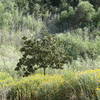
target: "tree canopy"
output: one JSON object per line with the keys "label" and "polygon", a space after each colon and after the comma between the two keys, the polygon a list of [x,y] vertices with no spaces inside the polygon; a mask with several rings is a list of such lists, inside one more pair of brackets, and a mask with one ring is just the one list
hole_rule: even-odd
{"label": "tree canopy", "polygon": [[37,70],[41,68],[43,68],[44,72],[45,75],[46,71],[46,68],[50,67],[54,69],[62,69],[63,64],[68,63],[69,60],[70,62],[70,57],[68,55],[65,51],[62,45],[60,45],[59,39],[57,37],[47,34],[49,35],[44,35],[38,38],[32,39],[28,39],[25,37],[23,37],[24,43],[23,47],[19,50],[22,52],[22,57],[23,58],[19,59],[19,61],[17,65],[16,70],[20,70],[20,69],[24,71],[25,72],[24,75],[26,75],[26,76],[30,74],[35,72]]}

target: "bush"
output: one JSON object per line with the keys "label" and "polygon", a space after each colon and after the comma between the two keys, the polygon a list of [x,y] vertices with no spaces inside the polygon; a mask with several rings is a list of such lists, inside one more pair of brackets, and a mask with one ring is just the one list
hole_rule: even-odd
{"label": "bush", "polygon": [[91,40],[91,41],[87,39],[88,40],[84,40],[81,35],[75,35],[75,31],[71,36],[71,32],[70,34],[69,32],[70,35],[66,34],[61,34],[56,36],[60,38],[60,40],[64,46],[65,50],[68,54],[71,58],[72,57],[73,60],[71,61],[76,60],[79,58],[84,58],[82,59],[87,60],[87,58],[94,60],[99,56],[100,47],[99,49],[100,45],[99,47],[99,39],[97,40]]}
{"label": "bush", "polygon": [[66,51],[67,53],[68,51],[69,56],[70,56],[74,59],[72,60],[76,60],[78,57],[82,57],[85,58],[85,53],[87,49],[86,44],[85,46],[85,42],[83,42],[82,38],[77,36],[67,35],[63,34],[58,36],[61,36],[59,37],[64,45],[64,47]]}

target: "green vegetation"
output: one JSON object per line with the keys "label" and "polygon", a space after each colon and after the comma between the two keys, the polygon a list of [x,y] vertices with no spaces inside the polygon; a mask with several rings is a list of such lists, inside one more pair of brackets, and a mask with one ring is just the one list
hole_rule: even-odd
{"label": "green vegetation", "polygon": [[23,56],[19,61],[16,68],[14,69],[16,70],[20,70],[20,68],[23,72],[24,70],[24,76],[26,76],[30,74],[36,72],[34,71],[40,69],[38,68],[43,68],[44,72],[44,76],[46,73],[46,68],[49,67],[58,69],[62,69],[63,64],[67,63],[70,59],[69,54],[68,56],[65,50],[61,44],[59,39],[56,39],[58,38],[48,34],[46,35],[44,35],[40,34],[42,35],[38,38],[31,40],[33,39],[28,39],[25,37],[23,37],[24,42],[24,46],[19,50],[22,52]]}
{"label": "green vegetation", "polygon": [[[63,72],[62,74],[46,75],[45,76],[40,74],[33,75],[19,79],[14,80],[13,78],[11,82],[10,75],[9,78],[5,78],[5,77],[0,78],[0,88],[7,89],[9,90],[6,95],[8,99],[9,100],[17,100],[21,99],[22,100],[26,99],[31,100],[66,100],[66,99],[70,100],[74,99],[75,100],[98,100],[100,99],[99,97],[100,95],[98,94],[100,91],[99,87],[100,83],[99,78],[100,80],[100,69],[95,69],[97,70],[89,70],[81,72],[74,72],[70,70],[65,71],[61,71]],[[8,77],[8,74],[4,74],[4,75],[1,72],[0,75]],[[3,80],[1,79],[4,78]]]}
{"label": "green vegetation", "polygon": [[100,98],[100,39],[100,0],[0,0],[0,100],[99,100]]}

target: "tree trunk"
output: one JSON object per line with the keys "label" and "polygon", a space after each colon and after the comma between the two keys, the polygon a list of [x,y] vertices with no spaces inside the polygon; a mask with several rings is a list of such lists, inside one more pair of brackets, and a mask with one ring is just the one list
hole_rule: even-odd
{"label": "tree trunk", "polygon": [[46,75],[46,68],[43,68],[44,72],[44,75]]}

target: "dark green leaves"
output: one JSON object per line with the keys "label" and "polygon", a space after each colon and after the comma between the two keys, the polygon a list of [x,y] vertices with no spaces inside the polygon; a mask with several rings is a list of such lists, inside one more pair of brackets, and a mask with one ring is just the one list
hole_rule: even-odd
{"label": "dark green leaves", "polygon": [[[36,70],[40,68],[41,68],[45,69],[43,70],[46,71],[46,68],[49,67],[59,69],[59,68],[62,69],[63,64],[67,63],[69,58],[69,57],[66,53],[64,47],[63,49],[63,45],[58,41],[60,41],[57,37],[53,35],[47,34],[48,35],[44,35],[41,39],[41,36],[40,38],[36,38],[32,40],[33,39],[28,39],[25,37],[23,37],[24,43],[23,47],[19,50],[22,52],[23,56],[19,61],[17,65],[16,70],[20,70],[21,69],[26,72],[27,70],[29,74],[33,73]],[[36,64],[37,66],[37,67],[35,66]],[[23,69],[26,68],[26,70]]]}

